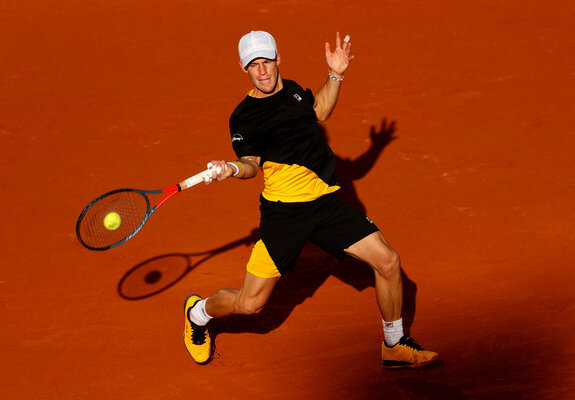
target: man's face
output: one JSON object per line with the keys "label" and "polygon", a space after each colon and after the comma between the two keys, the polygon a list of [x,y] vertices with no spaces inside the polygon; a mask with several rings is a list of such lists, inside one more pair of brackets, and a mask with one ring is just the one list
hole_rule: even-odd
{"label": "man's face", "polygon": [[252,61],[245,69],[256,89],[255,97],[265,97],[270,96],[280,90],[282,87],[281,82],[278,86],[279,78],[279,71],[278,66],[280,62],[280,58],[278,53],[276,60],[271,60],[263,58],[259,58]]}

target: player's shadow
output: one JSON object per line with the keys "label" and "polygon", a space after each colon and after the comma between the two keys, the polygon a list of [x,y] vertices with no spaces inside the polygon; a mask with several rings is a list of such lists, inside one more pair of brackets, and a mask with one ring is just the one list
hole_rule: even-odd
{"label": "player's shadow", "polygon": [[[367,175],[381,155],[385,147],[395,140],[396,124],[395,120],[389,123],[384,118],[378,131],[374,125],[370,129],[370,138],[371,144],[367,151],[355,159],[345,158],[335,154],[336,164],[336,175],[342,189],[336,192],[341,199],[366,214],[366,208],[359,198],[354,183]],[[329,141],[327,133],[323,130],[326,141]]]}
{"label": "player's shadow", "polygon": [[[262,310],[257,314],[246,316],[234,316],[212,321],[211,334],[248,332],[257,333],[266,333],[279,327],[288,317],[297,305],[302,303],[308,298],[313,296],[316,291],[331,275],[361,292],[369,287],[374,287],[374,274],[372,269],[363,263],[351,258],[341,262],[328,255],[310,243],[301,254],[293,270],[286,272],[278,282],[270,298]],[[378,131],[374,125],[370,129],[371,145],[365,153],[354,159],[346,158],[336,155],[336,174],[342,189],[336,193],[341,199],[365,213],[367,209],[360,200],[355,187],[354,182],[364,177],[372,168],[386,146],[395,140],[396,122],[389,123],[384,119]],[[403,310],[404,329],[408,334],[414,318],[416,305],[415,301],[417,288],[415,283],[402,271],[404,289]],[[328,140],[327,132],[323,130],[325,139]]]}
{"label": "player's shadow", "polygon": [[[374,272],[369,266],[352,258],[348,258],[342,263],[313,245],[309,244],[305,247],[294,268],[283,275],[278,281],[267,303],[259,313],[251,315],[235,315],[225,318],[212,320],[210,327],[211,333],[214,337],[222,333],[241,333],[245,332],[263,334],[272,331],[280,326],[289,316],[296,307],[312,296],[324,283],[331,275],[359,291],[374,287]],[[403,284],[403,318],[405,331],[408,335],[415,315],[416,302],[415,302],[417,287],[402,270]]]}

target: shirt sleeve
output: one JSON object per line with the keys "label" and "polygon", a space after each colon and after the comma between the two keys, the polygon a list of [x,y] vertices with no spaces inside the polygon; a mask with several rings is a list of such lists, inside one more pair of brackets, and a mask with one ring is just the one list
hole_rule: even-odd
{"label": "shirt sleeve", "polygon": [[234,151],[238,158],[246,156],[255,156],[262,157],[262,146],[260,138],[261,137],[259,128],[252,124],[243,123],[232,116],[229,123],[232,146]]}
{"label": "shirt sleeve", "polygon": [[313,107],[313,106],[315,103],[315,97],[311,89],[307,88],[306,88],[305,92],[306,94],[305,99],[306,97],[306,101]]}

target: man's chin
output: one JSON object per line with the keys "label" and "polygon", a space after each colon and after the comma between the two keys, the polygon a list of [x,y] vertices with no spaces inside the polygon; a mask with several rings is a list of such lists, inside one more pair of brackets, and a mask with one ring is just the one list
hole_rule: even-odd
{"label": "man's chin", "polygon": [[273,94],[276,91],[277,87],[277,81],[275,84],[267,83],[262,84],[260,81],[257,86],[258,90],[263,93],[267,95]]}
{"label": "man's chin", "polygon": [[266,95],[270,95],[274,93],[275,91],[275,86],[271,88],[267,87],[258,87],[258,90],[262,93]]}

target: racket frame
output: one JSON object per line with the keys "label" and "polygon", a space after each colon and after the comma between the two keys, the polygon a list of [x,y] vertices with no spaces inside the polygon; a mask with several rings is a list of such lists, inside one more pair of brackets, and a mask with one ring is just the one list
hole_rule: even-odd
{"label": "racket frame", "polygon": [[[159,190],[142,190],[130,188],[118,189],[105,193],[90,202],[83,210],[78,218],[76,226],[76,234],[78,239],[82,245],[91,250],[100,251],[108,250],[120,245],[129,240],[138,233],[156,210],[169,199],[178,193],[195,185],[203,181],[206,176],[211,176],[212,171],[208,169],[173,186]],[[93,205],[104,198],[120,192],[134,192],[139,194],[146,200],[147,210],[145,215],[139,225],[130,233],[122,239],[108,246],[102,247],[94,247],[89,245],[83,241],[80,232],[80,227],[84,217]],[[160,194],[165,193],[167,194],[162,198],[152,207],[147,194]]]}

